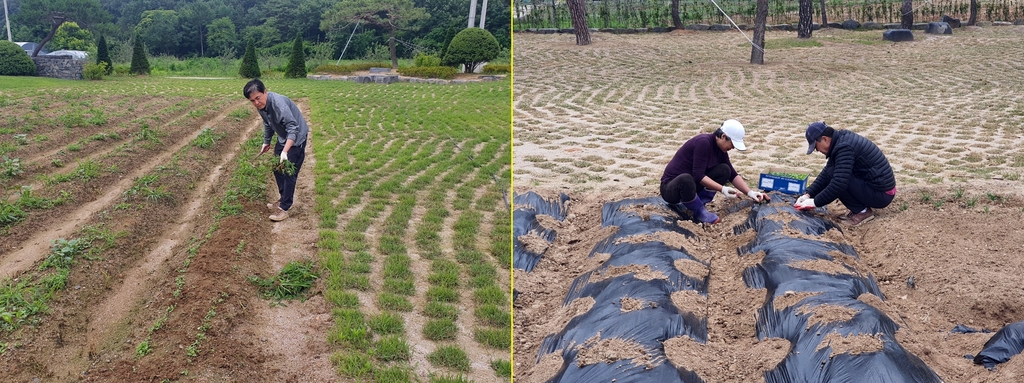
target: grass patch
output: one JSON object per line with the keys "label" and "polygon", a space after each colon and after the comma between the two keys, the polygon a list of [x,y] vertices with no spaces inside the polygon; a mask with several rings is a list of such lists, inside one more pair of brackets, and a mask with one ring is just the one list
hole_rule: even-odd
{"label": "grass patch", "polygon": [[449,319],[430,319],[424,326],[423,331],[423,335],[428,339],[436,341],[449,340],[454,340],[458,331],[457,326],[453,320]]}
{"label": "grass patch", "polygon": [[451,345],[446,345],[440,347],[433,352],[428,354],[427,358],[429,362],[435,365],[449,368],[461,371],[469,371],[470,362],[466,352],[457,346]]}
{"label": "grass patch", "polygon": [[265,279],[255,275],[248,278],[250,282],[257,286],[262,296],[266,299],[270,299],[278,301],[304,298],[305,294],[314,283],[319,276],[315,271],[315,264],[311,261],[292,261],[285,265],[277,275],[270,278]]}
{"label": "grass patch", "polygon": [[400,315],[391,313],[383,313],[371,318],[368,322],[370,329],[379,334],[400,334],[404,332],[404,320]]}
{"label": "grass patch", "polygon": [[407,361],[410,357],[410,348],[404,339],[397,336],[388,336],[381,339],[376,345],[373,351],[373,355],[375,359],[386,362],[401,361]]}

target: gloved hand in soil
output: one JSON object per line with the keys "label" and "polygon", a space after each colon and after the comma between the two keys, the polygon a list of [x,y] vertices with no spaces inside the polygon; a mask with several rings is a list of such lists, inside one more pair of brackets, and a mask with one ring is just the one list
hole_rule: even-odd
{"label": "gloved hand in soil", "polygon": [[739,196],[739,192],[737,189],[725,186],[724,185],[721,191],[725,196],[727,198],[736,198]]}
{"label": "gloved hand in soil", "polygon": [[796,201],[796,203],[800,203],[807,199],[808,199],[812,198],[808,195],[810,194],[802,194]]}
{"label": "gloved hand in soil", "polygon": [[798,210],[804,211],[813,210],[816,206],[813,198],[808,198],[800,200],[794,204],[794,208]]}
{"label": "gloved hand in soil", "polygon": [[280,161],[278,162],[282,163],[287,160],[288,160],[288,154],[286,151],[282,151],[281,155],[280,156]]}
{"label": "gloved hand in soil", "polygon": [[767,194],[754,190],[750,190],[747,194],[748,196],[759,203],[766,202],[770,202],[770,198]]}

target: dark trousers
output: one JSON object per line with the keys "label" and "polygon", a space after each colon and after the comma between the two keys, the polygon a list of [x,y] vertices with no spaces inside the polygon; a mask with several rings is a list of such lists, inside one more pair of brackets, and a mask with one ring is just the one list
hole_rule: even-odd
{"label": "dark trousers", "polygon": [[[691,201],[695,199],[700,180],[695,180],[691,174],[684,173],[665,183],[661,184],[660,191],[662,198],[667,202],[671,204]],[[712,179],[716,182],[723,185],[731,181],[728,178],[731,173],[727,164],[720,164],[706,171],[705,175]]]}
{"label": "dark trousers", "polygon": [[[294,193],[297,181],[297,177],[305,158],[305,142],[302,146],[297,146],[293,145],[288,152],[287,157],[290,162],[294,163],[295,167],[295,171],[293,175],[287,175],[275,171],[274,174],[280,197],[280,208],[285,211],[289,210],[293,203]],[[284,144],[279,142],[275,145],[274,154],[279,157],[284,148]]]}
{"label": "dark trousers", "polygon": [[839,196],[840,202],[852,212],[858,213],[868,207],[875,208],[883,208],[888,206],[894,199],[894,195],[889,195],[882,191],[877,191],[873,189],[865,182],[858,178],[851,176],[845,192]]}

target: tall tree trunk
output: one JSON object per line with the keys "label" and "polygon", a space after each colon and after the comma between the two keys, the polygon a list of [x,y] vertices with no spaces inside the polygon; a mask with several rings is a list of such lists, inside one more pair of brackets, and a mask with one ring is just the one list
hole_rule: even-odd
{"label": "tall tree trunk", "polygon": [[53,16],[52,21],[53,25],[51,31],[36,47],[30,57],[36,57],[45,44],[49,42],[52,39],[60,25],[61,25],[67,20],[66,17],[60,16]]}
{"label": "tall tree trunk", "polygon": [[487,0],[483,0],[482,5],[482,7],[480,15],[479,28],[484,29],[485,27],[485,20],[487,9]]}
{"label": "tall tree trunk", "polygon": [[808,38],[812,37],[812,29],[813,17],[812,0],[799,0],[799,13],[798,34],[798,38]]}
{"label": "tall tree trunk", "polygon": [[467,28],[472,28],[474,25],[477,5],[477,1],[475,0],[471,0],[469,17],[468,21],[468,25]]}
{"label": "tall tree trunk", "polygon": [[559,28],[559,25],[557,15],[556,0],[551,0],[551,10],[552,24],[553,24],[552,28]]}
{"label": "tall tree trunk", "polygon": [[901,28],[906,29],[911,29],[914,21],[913,8],[912,4],[912,0],[903,0],[901,11]]}
{"label": "tall tree trunk", "polygon": [[585,0],[567,0],[570,15],[575,35],[576,35],[576,45],[583,46],[591,44],[591,39],[585,13]]}
{"label": "tall tree trunk", "polygon": [[395,34],[393,27],[390,31],[389,45],[392,64],[392,69],[397,69],[398,67],[396,49],[394,33]]}
{"label": "tall tree trunk", "polygon": [[826,27],[828,23],[827,19],[826,8],[825,0],[820,0],[821,16],[821,24],[822,28]]}
{"label": "tall tree trunk", "polygon": [[979,7],[978,0],[970,0],[970,12],[969,19],[966,25],[974,26],[977,21],[977,14],[979,11]]}
{"label": "tall tree trunk", "polygon": [[680,18],[679,11],[680,0],[671,0],[671,14],[673,25],[676,29],[682,29],[684,27]]}
{"label": "tall tree trunk", "polygon": [[764,44],[766,28],[766,23],[768,12],[768,0],[757,0],[753,38],[754,46],[752,46],[751,57],[750,63],[764,65]]}

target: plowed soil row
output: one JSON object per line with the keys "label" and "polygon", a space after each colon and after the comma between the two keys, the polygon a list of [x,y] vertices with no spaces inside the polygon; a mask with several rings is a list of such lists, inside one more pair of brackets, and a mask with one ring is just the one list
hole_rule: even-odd
{"label": "plowed soil row", "polygon": [[[226,115],[245,104],[231,99],[220,114],[186,124],[170,124],[161,128],[161,145],[102,157],[96,160],[125,171],[105,174],[74,189],[77,203],[58,209],[31,212],[30,219],[14,227],[4,241],[16,249],[3,254],[3,264],[16,278],[46,254],[53,239],[75,237],[82,227],[101,227],[114,235],[114,243],[96,257],[76,260],[65,289],[49,303],[49,313],[39,317],[36,323],[3,336],[6,349],[0,364],[4,381],[157,381],[189,377],[212,381],[259,381],[278,369],[260,365],[266,355],[260,347],[260,325],[253,326],[254,313],[267,307],[245,279],[252,275],[270,275],[270,231],[262,201],[245,203],[245,214],[217,219],[215,215],[229,179],[235,169],[240,146],[261,127],[254,115],[240,122]],[[124,196],[136,178],[146,175],[160,175],[157,187],[171,195],[168,199],[149,200]],[[221,137],[212,148],[202,149],[189,144],[207,125]],[[246,338],[236,333],[242,325],[248,328]],[[149,345],[149,354],[137,351],[142,343]]]}

